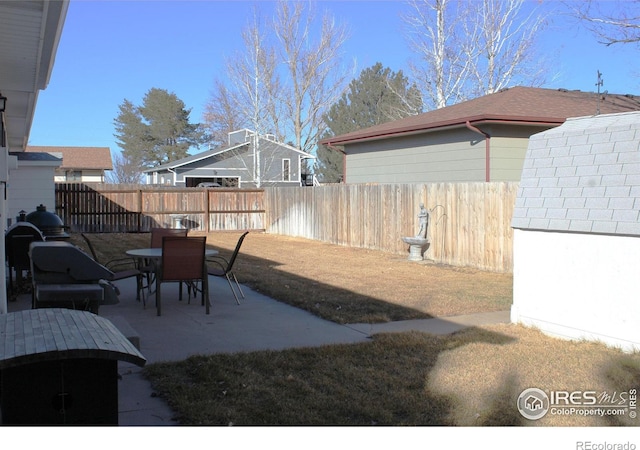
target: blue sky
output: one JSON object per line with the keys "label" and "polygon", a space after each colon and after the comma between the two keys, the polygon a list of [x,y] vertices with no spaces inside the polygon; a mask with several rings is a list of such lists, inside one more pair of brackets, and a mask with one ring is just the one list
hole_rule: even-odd
{"label": "blue sky", "polygon": [[[173,0],[153,1],[71,0],[49,86],[40,93],[29,141],[30,145],[74,146],[109,146],[113,154],[120,150],[113,135],[113,122],[124,99],[140,104],[146,92],[153,87],[174,92],[191,110],[191,122],[200,122],[215,79],[223,74],[224,58],[242,49],[241,32],[251,18],[254,1]],[[597,70],[603,73],[604,89],[612,93],[640,94],[638,46],[632,45],[606,47],[598,43],[594,37],[561,15],[554,14],[551,24],[541,37],[538,51],[549,59],[551,72],[558,75],[546,87],[595,91]],[[411,55],[402,34],[402,22],[399,14],[406,6],[404,2],[367,0],[331,1],[317,1],[318,10],[328,10],[350,29],[350,38],[344,49],[346,61],[357,63],[356,77],[360,70],[379,62],[395,71],[407,71],[407,62]],[[273,10],[274,1],[257,1],[264,17]],[[535,0],[535,4],[546,9],[559,7],[559,1]]]}

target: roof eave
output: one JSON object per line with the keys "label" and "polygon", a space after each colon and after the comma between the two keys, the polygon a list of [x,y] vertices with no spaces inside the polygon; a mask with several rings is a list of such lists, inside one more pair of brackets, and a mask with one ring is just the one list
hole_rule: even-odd
{"label": "roof eave", "polygon": [[566,118],[534,117],[504,116],[474,116],[470,117],[431,123],[424,125],[402,127],[373,133],[364,133],[361,135],[354,135],[341,139],[340,136],[333,138],[327,138],[320,141],[320,144],[331,146],[341,145],[386,139],[392,137],[399,137],[453,129],[466,127],[466,123],[468,122],[474,125],[491,124],[503,124],[525,126],[558,126],[565,122]]}

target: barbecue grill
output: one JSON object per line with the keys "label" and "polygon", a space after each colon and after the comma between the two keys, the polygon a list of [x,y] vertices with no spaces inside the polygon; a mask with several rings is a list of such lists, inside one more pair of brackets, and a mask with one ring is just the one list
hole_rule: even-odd
{"label": "barbecue grill", "polygon": [[113,304],[118,303],[118,295],[116,287],[107,281],[113,278],[113,272],[100,264],[79,248],[67,242],[61,241],[32,242],[29,251],[33,283],[33,307],[69,307],[75,309],[88,309],[97,313],[99,304]]}
{"label": "barbecue grill", "polygon": [[30,213],[26,216],[26,221],[36,226],[40,230],[47,240],[66,239],[70,238],[69,234],[65,232],[65,228],[62,219],[55,214],[46,210],[46,206],[41,204],[35,209],[37,210]]}
{"label": "barbecue grill", "polygon": [[7,229],[5,236],[5,244],[6,258],[9,268],[9,286],[10,292],[14,293],[13,276],[15,270],[16,280],[19,284],[22,279],[23,272],[29,270],[30,264],[28,253],[30,243],[34,241],[43,241],[44,237],[40,230],[32,224],[28,222],[17,222]]}

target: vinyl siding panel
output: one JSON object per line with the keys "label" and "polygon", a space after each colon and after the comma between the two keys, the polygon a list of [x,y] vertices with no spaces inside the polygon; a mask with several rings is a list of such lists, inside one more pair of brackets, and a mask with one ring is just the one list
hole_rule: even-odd
{"label": "vinyl siding panel", "polygon": [[354,144],[346,146],[347,158],[347,167],[346,182],[351,183],[368,183],[373,182],[388,183],[447,182],[484,181],[484,166],[485,147],[484,140],[477,140],[478,135],[465,129],[428,134]]}
{"label": "vinyl siding panel", "polygon": [[492,137],[490,151],[491,158],[490,171],[491,181],[520,181],[523,163],[528,143],[528,138],[502,137]]}

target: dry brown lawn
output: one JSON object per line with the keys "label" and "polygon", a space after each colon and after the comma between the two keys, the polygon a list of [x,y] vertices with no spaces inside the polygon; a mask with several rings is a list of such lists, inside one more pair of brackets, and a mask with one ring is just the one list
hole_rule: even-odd
{"label": "dry brown lawn", "polygon": [[[311,240],[252,232],[245,239],[235,270],[239,281],[264,294],[338,323],[370,323],[456,315],[479,312],[510,309],[512,294],[512,274],[490,273],[477,270],[408,261],[405,256],[370,250],[333,245]],[[149,245],[149,234],[90,234],[90,238],[97,250],[101,261],[122,257],[126,249]],[[220,250],[222,255],[229,257],[241,232],[219,232],[207,234],[207,245]],[[82,248],[85,244],[76,234],[71,240]]]}
{"label": "dry brown lawn", "polygon": [[[520,325],[504,324],[467,329],[449,336],[410,333],[377,335],[369,343],[283,351],[194,357],[180,363],[152,365],[145,370],[157,391],[171,403],[181,424],[235,424],[454,425],[583,426],[638,425],[639,421],[625,416],[565,416],[549,414],[537,422],[524,419],[515,408],[518,395],[526,388],[535,387],[544,390],[590,390],[612,394],[640,388],[640,354],[626,354],[601,344],[559,340]],[[268,295],[340,323],[395,320],[508,309],[511,303],[512,276],[408,261],[403,256],[325,244],[303,239],[252,233],[246,239],[237,268],[239,280]],[[103,258],[121,256],[126,248],[148,245],[149,235],[104,235],[90,235]],[[229,255],[240,232],[208,234],[207,244]]]}
{"label": "dry brown lawn", "polygon": [[[236,272],[242,281],[266,294],[339,323],[374,322],[445,316],[510,309],[512,295],[512,274],[491,273],[477,270],[408,261],[405,256],[364,249],[344,247],[305,239],[257,233],[251,233],[246,238]],[[238,237],[236,233],[215,233],[208,236],[208,244],[228,251],[232,250]]]}

